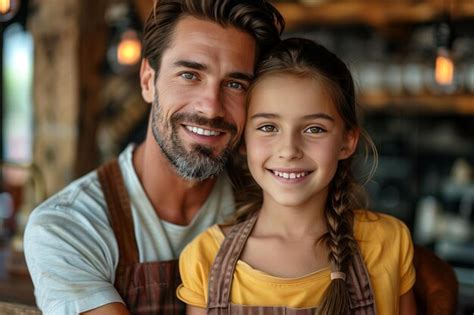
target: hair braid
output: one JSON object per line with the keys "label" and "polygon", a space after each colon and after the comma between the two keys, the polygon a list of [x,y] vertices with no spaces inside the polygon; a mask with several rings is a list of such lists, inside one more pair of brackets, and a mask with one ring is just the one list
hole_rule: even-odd
{"label": "hair braid", "polygon": [[[332,184],[328,201],[325,211],[328,231],[324,238],[324,240],[329,250],[328,260],[329,260],[332,270],[347,273],[348,267],[352,259],[356,244],[353,232],[353,183],[354,183],[349,160],[341,161]],[[319,308],[318,314],[348,314],[350,302],[349,297],[349,292],[343,279],[334,279],[331,283],[324,296],[321,304]]]}

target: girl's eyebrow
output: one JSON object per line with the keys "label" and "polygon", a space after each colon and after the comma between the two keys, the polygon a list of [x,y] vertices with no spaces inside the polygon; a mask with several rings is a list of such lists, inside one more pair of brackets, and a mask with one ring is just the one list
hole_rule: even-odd
{"label": "girl's eyebrow", "polygon": [[327,114],[323,113],[314,113],[316,114],[312,114],[304,116],[303,117],[303,118],[308,120],[311,119],[325,119],[333,122],[336,120],[333,117]]}
{"label": "girl's eyebrow", "polygon": [[258,113],[253,115],[249,118],[251,119],[262,118],[279,118],[280,116],[281,115],[270,113]]}
{"label": "girl's eyebrow", "polygon": [[[323,113],[314,113],[316,114],[312,114],[303,116],[303,119],[307,120],[314,119],[323,119],[328,120],[334,122],[335,120],[334,118],[327,114]],[[267,118],[267,119],[271,118],[275,119],[280,117],[280,115],[272,113],[258,113],[251,116],[250,119],[263,118]]]}

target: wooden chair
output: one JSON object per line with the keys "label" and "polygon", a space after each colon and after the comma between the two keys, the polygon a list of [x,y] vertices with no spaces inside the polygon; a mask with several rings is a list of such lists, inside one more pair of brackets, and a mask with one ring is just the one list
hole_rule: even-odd
{"label": "wooden chair", "polygon": [[414,288],[419,315],[456,315],[458,291],[458,284],[456,276],[452,267],[447,263],[439,258],[431,251],[423,247],[415,246],[414,262],[416,273],[416,280]]}

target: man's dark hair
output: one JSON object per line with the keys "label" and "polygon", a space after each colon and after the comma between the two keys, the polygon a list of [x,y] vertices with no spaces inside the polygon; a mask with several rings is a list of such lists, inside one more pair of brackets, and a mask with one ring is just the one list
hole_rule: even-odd
{"label": "man's dark hair", "polygon": [[154,6],[147,19],[144,26],[143,39],[143,58],[146,58],[151,66],[155,71],[159,70],[162,56],[164,51],[169,47],[175,27],[180,20],[184,17],[189,16],[215,22],[225,27],[231,26],[250,34],[256,41],[257,50],[256,52],[257,56],[264,54],[267,50],[279,42],[281,34],[284,28],[284,20],[280,13],[267,0],[160,0],[154,2]]}

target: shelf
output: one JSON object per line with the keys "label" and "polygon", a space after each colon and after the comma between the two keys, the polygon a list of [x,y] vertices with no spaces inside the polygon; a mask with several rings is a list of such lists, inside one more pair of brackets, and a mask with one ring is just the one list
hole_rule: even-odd
{"label": "shelf", "polygon": [[[444,1],[431,0],[433,1],[415,1],[411,2],[395,1],[332,1],[316,5],[307,5],[291,2],[275,3],[275,7],[280,11],[286,20],[287,28],[291,30],[300,26],[309,25],[335,25],[364,24],[376,27],[381,27],[396,24],[406,24],[430,22],[439,18],[445,11]],[[470,0],[464,0],[460,1],[455,1],[450,8],[450,13],[453,20],[474,17],[474,1]]]}
{"label": "shelf", "polygon": [[419,112],[421,111],[435,113],[449,113],[463,115],[474,115],[474,95],[433,95],[411,96],[394,96],[383,93],[378,94],[368,95],[361,95],[358,100],[358,101],[364,109],[369,111],[382,110],[402,110],[408,112]]}

